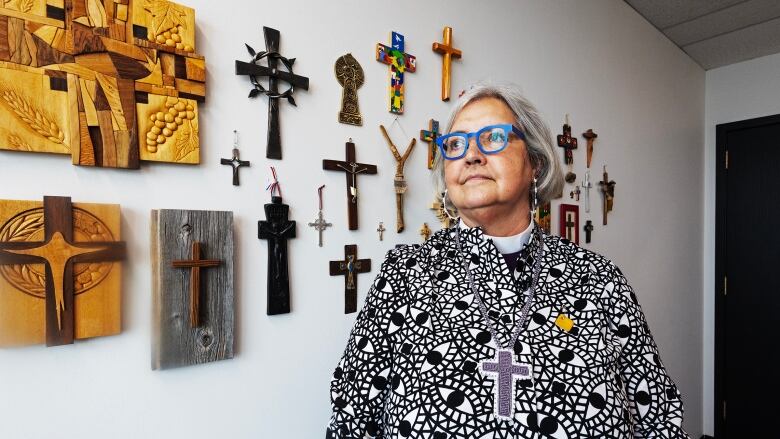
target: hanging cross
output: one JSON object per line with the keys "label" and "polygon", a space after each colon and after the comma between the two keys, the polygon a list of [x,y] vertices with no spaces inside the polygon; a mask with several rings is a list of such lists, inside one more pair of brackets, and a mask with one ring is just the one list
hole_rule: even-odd
{"label": "hanging cross", "polygon": [[125,259],[125,242],[102,242],[74,243],[73,209],[70,197],[53,197],[45,196],[43,204],[44,237],[42,241],[0,242],[0,265],[45,264],[45,318],[46,346],[72,344],[74,339],[74,264],[116,261]]}
{"label": "hanging cross", "polygon": [[593,185],[590,179],[590,171],[586,170],[584,179],[581,186],[585,189],[585,206],[586,212],[590,212],[590,203],[589,192]]}
{"label": "hanging cross", "polygon": [[432,233],[432,232],[427,223],[424,223],[419,232],[421,237],[423,238],[423,242],[427,241]]}
{"label": "hanging cross", "polygon": [[386,229],[383,224],[383,222],[381,222],[380,221],[379,226],[376,231],[380,233],[379,234],[380,241],[383,241],[383,235],[386,230]]}
{"label": "hanging cross", "polygon": [[346,145],[346,157],[345,161],[328,160],[323,160],[322,165],[324,170],[337,171],[341,171],[345,173],[346,181],[349,230],[358,230],[358,199],[357,174],[377,174],[377,168],[375,165],[359,163],[356,162],[355,145],[350,138]]}
{"label": "hanging cross", "polygon": [[575,201],[579,201],[581,192],[579,186],[576,186],[574,190],[570,192],[570,197],[571,199],[575,199]]}
{"label": "hanging cross", "polygon": [[452,47],[452,28],[448,26],[443,28],[443,43],[434,42],[432,46],[432,50],[437,53],[443,55],[442,62],[442,84],[441,97],[442,101],[447,101],[450,99],[451,79],[451,59],[460,59],[462,55],[461,51]]}
{"label": "hanging cross", "polygon": [[390,65],[391,78],[390,87],[390,112],[396,114],[403,114],[404,108],[404,72],[414,73],[416,70],[416,58],[412,55],[408,54],[404,52],[405,48],[404,36],[396,32],[392,32],[391,37],[391,47],[378,43],[376,46],[376,60],[388,65]]}
{"label": "hanging cross", "polygon": [[175,268],[181,268],[190,269],[190,323],[192,328],[196,328],[200,326],[200,287],[201,269],[206,268],[210,268],[219,266],[223,262],[219,260],[201,259],[201,242],[193,241],[191,251],[191,259],[187,260],[173,260],[171,265]]}
{"label": "hanging cross", "polygon": [[573,165],[573,150],[577,148],[577,139],[571,136],[571,127],[568,120],[568,115],[566,115],[566,121],[563,127],[563,133],[557,136],[557,144],[565,150],[565,164],[569,165]]}
{"label": "hanging cross", "polygon": [[604,196],[603,211],[603,225],[607,225],[607,214],[612,211],[613,207],[614,197],[614,193],[616,182],[608,180],[608,174],[606,170],[606,166],[604,164],[603,171],[603,180],[599,182],[600,190]]}
{"label": "hanging cross", "polygon": [[429,130],[420,130],[420,140],[424,141],[428,143],[428,169],[433,169],[436,151],[436,138],[441,134],[439,131],[439,122],[434,119],[430,119],[429,124]]}
{"label": "hanging cross", "polygon": [[594,228],[591,220],[587,220],[585,227],[584,225],[584,230],[586,234],[586,243],[590,243],[591,241],[591,232],[592,232]]}
{"label": "hanging cross", "polygon": [[493,361],[485,360],[481,361],[481,370],[488,378],[495,374],[494,383],[494,408],[495,416],[502,419],[513,419],[514,408],[516,381],[523,379],[532,379],[532,365],[524,363],[515,363],[513,360],[513,351],[505,349],[500,349],[496,351]]}
{"label": "hanging cross", "polygon": [[333,225],[325,221],[323,215],[323,211],[322,192],[325,185],[323,185],[318,188],[319,209],[318,216],[317,220],[313,222],[308,223],[308,226],[313,227],[318,231],[319,237],[319,246],[322,247],[323,245],[323,231],[325,231],[327,227],[331,227]]}
{"label": "hanging cross", "polygon": [[566,230],[565,238],[573,242],[575,241],[575,227],[574,218],[575,216],[574,212],[566,212],[565,222]]}
{"label": "hanging cross", "polygon": [[591,165],[591,161],[593,152],[593,146],[594,140],[599,136],[592,129],[588,129],[584,134],[583,132],[583,137],[586,138],[587,144],[587,168],[589,169]]}
{"label": "hanging cross", "polygon": [[357,308],[357,274],[370,272],[371,268],[371,259],[357,259],[357,245],[345,245],[344,250],[345,258],[341,261],[330,261],[330,276],[345,275],[345,314],[356,312]]}
{"label": "hanging cross", "polygon": [[339,122],[358,126],[362,125],[362,117],[360,113],[357,93],[357,89],[363,85],[364,81],[364,73],[362,67],[354,57],[349,53],[338,58],[335,65],[335,72],[338,82],[343,88],[342,94],[341,109],[339,116]]}
{"label": "hanging cross", "polygon": [[380,124],[380,128],[396,161],[396,173],[394,179],[394,185],[396,196],[397,218],[396,227],[398,234],[404,230],[403,207],[403,196],[407,189],[407,184],[404,177],[404,170],[405,163],[412,151],[416,143],[416,139],[413,137],[403,156],[400,155],[397,148],[393,143],[388,134],[384,126]]}
{"label": "hanging cross", "polygon": [[267,315],[290,313],[290,299],[287,240],[296,237],[295,221],[289,221],[289,206],[282,203],[282,196],[272,196],[272,203],[264,205],[266,220],[258,222],[258,238],[268,240],[268,259],[267,294],[268,298]]}
{"label": "hanging cross", "polygon": [[239,157],[238,142],[238,135],[236,130],[234,130],[234,147],[232,151],[232,159],[221,159],[221,165],[231,165],[233,172],[233,180],[232,184],[235,186],[239,186],[239,168],[245,166],[250,168],[250,161],[241,161]]}
{"label": "hanging cross", "polygon": [[[296,106],[293,96],[294,89],[298,87],[308,91],[309,81],[307,77],[296,75],[292,72],[295,59],[288,59],[279,54],[280,36],[280,31],[263,26],[266,46],[266,51],[257,52],[246,43],[247,50],[252,57],[252,62],[235,61],[236,75],[245,75],[249,77],[253,87],[249,94],[250,99],[256,97],[262,92],[269,98],[268,125],[268,137],[266,157],[272,159],[282,159],[279,119],[279,98],[286,98],[291,105]],[[287,82],[291,86],[284,92],[279,94],[278,85],[279,80]],[[268,89],[264,88],[258,80],[263,77],[268,77]],[[282,71],[277,68],[279,60],[288,71]],[[267,59],[267,67],[257,64],[263,59]]]}

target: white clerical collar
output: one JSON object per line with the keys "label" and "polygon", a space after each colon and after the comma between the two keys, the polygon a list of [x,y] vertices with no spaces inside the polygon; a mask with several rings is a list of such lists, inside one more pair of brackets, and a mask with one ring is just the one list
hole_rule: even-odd
{"label": "white clerical collar", "polygon": [[[511,236],[498,237],[487,235],[483,235],[485,239],[489,239],[492,240],[499,253],[504,254],[513,253],[522,250],[529,241],[533,230],[533,222],[531,222],[524,232]],[[470,227],[464,223],[463,220],[459,220],[459,226],[463,229],[467,229]]]}

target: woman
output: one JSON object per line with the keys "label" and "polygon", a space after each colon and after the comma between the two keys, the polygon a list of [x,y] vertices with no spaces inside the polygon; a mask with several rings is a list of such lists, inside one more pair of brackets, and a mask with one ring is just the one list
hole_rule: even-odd
{"label": "woman", "polygon": [[548,126],[515,86],[477,85],[464,94],[453,109],[445,135],[436,140],[442,153],[434,166],[448,207],[456,207],[461,219],[456,226],[438,232],[422,246],[408,246],[390,251],[367,297],[331,384],[333,414],[328,427],[328,438],[572,438],[689,437],[681,428],[683,410],[680,394],[664,368],[637,299],[622,273],[612,262],[559,237],[546,235],[532,219],[534,209],[561,191],[562,173]]}

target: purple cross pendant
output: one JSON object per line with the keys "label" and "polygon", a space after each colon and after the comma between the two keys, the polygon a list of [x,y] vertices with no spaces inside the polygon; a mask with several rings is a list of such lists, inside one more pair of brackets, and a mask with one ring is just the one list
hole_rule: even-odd
{"label": "purple cross pendant", "polygon": [[491,359],[483,360],[480,364],[480,369],[485,376],[494,380],[494,413],[497,418],[503,420],[513,420],[515,401],[515,381],[522,379],[532,379],[532,365],[524,363],[514,363],[514,354],[512,350],[504,349],[497,349],[495,356]]}

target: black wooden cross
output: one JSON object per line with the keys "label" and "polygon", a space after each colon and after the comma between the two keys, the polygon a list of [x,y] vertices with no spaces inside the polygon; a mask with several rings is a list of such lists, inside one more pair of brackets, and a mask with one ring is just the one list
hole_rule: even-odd
{"label": "black wooden cross", "polygon": [[46,196],[43,203],[44,219],[44,239],[38,242],[25,241],[21,242],[0,242],[0,265],[33,264],[45,264],[45,316],[46,346],[72,344],[74,339],[74,308],[75,304],[74,279],[74,264],[79,263],[118,261],[125,258],[126,247],[124,242],[102,242],[74,243],[73,210],[70,197],[52,197]]}
{"label": "black wooden cross", "polygon": [[192,329],[200,326],[200,287],[201,269],[206,268],[217,267],[223,262],[219,260],[201,259],[201,242],[193,241],[191,249],[191,259],[185,260],[173,260],[171,263],[174,268],[181,268],[190,269],[190,321]]}
{"label": "black wooden cross", "polygon": [[586,243],[590,243],[591,241],[591,232],[592,232],[594,228],[591,220],[587,220],[585,227],[584,225],[584,230],[586,234]]}
{"label": "black wooden cross", "polygon": [[[279,53],[280,39],[280,31],[267,27],[263,27],[266,45],[266,51],[257,52],[247,44],[247,49],[252,58],[252,62],[235,61],[236,75],[248,75],[254,87],[250,92],[249,97],[253,98],[262,93],[266,94],[269,98],[268,127],[268,139],[266,157],[272,159],[282,159],[279,120],[279,98],[286,98],[291,105],[296,105],[293,96],[294,89],[298,87],[308,91],[309,78],[293,74],[294,58],[290,59],[284,57]],[[290,85],[289,89],[282,93],[278,91],[278,80],[286,81]],[[268,77],[268,89],[263,88],[259,81],[261,77]],[[279,60],[288,71],[277,70]],[[256,64],[263,59],[267,59],[267,66]]]}
{"label": "black wooden cross", "polygon": [[357,308],[357,274],[370,272],[371,268],[371,259],[357,259],[357,245],[345,245],[344,250],[345,256],[344,260],[338,261],[330,261],[330,276],[345,275],[345,314],[356,312]]}
{"label": "black wooden cross", "polygon": [[322,165],[324,170],[337,171],[341,171],[345,173],[346,179],[346,188],[348,211],[349,230],[358,230],[358,222],[357,203],[358,199],[357,184],[357,175],[361,173],[366,174],[377,174],[377,169],[376,165],[366,164],[356,162],[355,144],[350,139],[346,144],[346,157],[345,161],[328,160],[323,160]]}
{"label": "black wooden cross", "polygon": [[267,295],[268,299],[267,310],[268,315],[290,313],[290,300],[287,239],[296,237],[296,222],[288,220],[289,212],[289,205],[283,204],[281,196],[272,196],[272,203],[263,205],[267,220],[258,222],[258,233],[259,239],[267,239],[269,248],[268,254]]}

